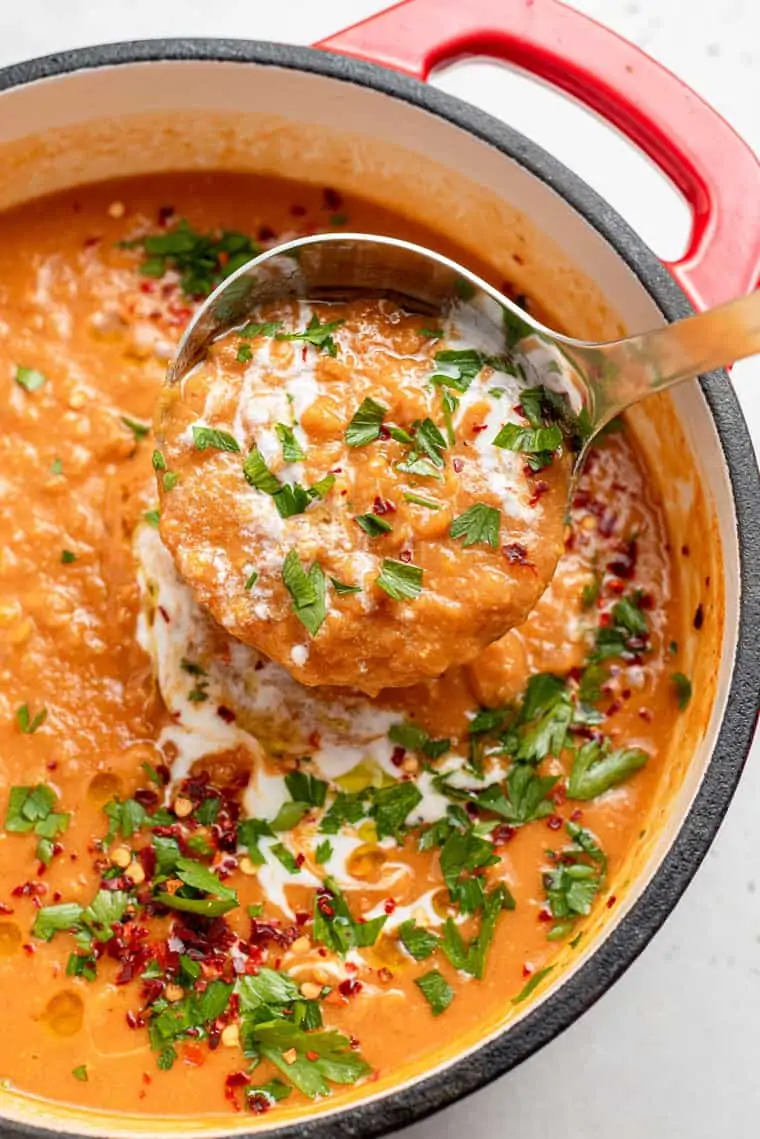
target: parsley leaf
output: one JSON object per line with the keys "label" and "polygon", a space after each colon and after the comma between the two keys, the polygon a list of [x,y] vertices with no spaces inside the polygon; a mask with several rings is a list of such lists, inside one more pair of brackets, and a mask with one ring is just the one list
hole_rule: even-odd
{"label": "parsley leaf", "polygon": [[295,770],[285,775],[285,784],[294,801],[302,802],[311,807],[322,807],[325,802],[328,783],[302,770]]}
{"label": "parsley leaf", "polygon": [[523,453],[529,456],[528,463],[535,472],[549,464],[562,443],[562,431],[558,425],[537,428],[525,427],[512,423],[507,423],[499,431],[493,441],[494,446],[515,452]]}
{"label": "parsley leaf", "polygon": [[316,636],[326,617],[325,596],[325,576],[318,563],[314,563],[307,573],[304,569],[295,550],[291,550],[285,558],[282,571],[282,580],[291,597],[294,613],[312,637]]}
{"label": "parsley leaf", "polygon": [[286,464],[295,463],[304,460],[306,456],[302,448],[295,435],[293,428],[278,422],[275,426],[275,432],[281,445],[283,460]]}
{"label": "parsley leaf", "polygon": [[414,959],[419,961],[428,959],[439,947],[439,941],[438,937],[416,924],[414,920],[410,918],[399,926],[398,935],[405,948]]}
{"label": "parsley leaf", "polygon": [[606,752],[596,741],[590,740],[576,751],[567,788],[569,798],[583,801],[593,799],[627,779],[647,763],[650,755],[638,748],[621,748]]}
{"label": "parsley leaf", "polygon": [[440,431],[430,418],[422,420],[417,420],[413,424],[415,450],[424,454],[433,465],[440,468],[444,466],[444,459],[442,453],[447,447],[446,440]]}
{"label": "parsley leaf", "polygon": [[251,361],[253,357],[253,351],[250,345],[246,343],[241,343],[237,349],[236,358],[237,362],[242,363],[247,363]]}
{"label": "parsley leaf", "polygon": [[161,278],[170,268],[180,273],[180,285],[185,296],[193,298],[208,294],[223,280],[261,252],[260,247],[246,235],[236,231],[200,233],[192,229],[186,219],[181,219],[177,225],[158,234],[152,234],[132,240],[119,242],[120,248],[141,248],[145,258],[140,267],[141,274],[151,278]]}
{"label": "parsley leaf", "polygon": [[452,538],[462,538],[464,548],[479,543],[487,544],[496,549],[499,543],[500,511],[495,507],[482,503],[476,503],[452,521],[449,532]]}
{"label": "parsley leaf", "polygon": [[300,872],[300,866],[293,854],[283,843],[275,843],[270,847],[271,852],[288,872],[293,875]]}
{"label": "parsley leaf", "polygon": [[17,709],[16,714],[17,723],[21,732],[25,734],[33,734],[44,724],[47,718],[47,709],[43,707],[35,716],[32,717],[28,704],[26,703]]}
{"label": "parsley leaf", "polygon": [[243,464],[243,474],[246,481],[253,487],[273,496],[277,495],[282,489],[282,485],[278,479],[269,469],[259,449],[254,446],[250,450]]}
{"label": "parsley leaf", "polygon": [[420,752],[429,758],[436,759],[450,750],[451,742],[448,738],[433,739],[427,731],[418,725],[407,721],[392,725],[388,732],[388,737],[391,742],[400,746],[407,750]]}
{"label": "parsley leaf", "polygon": [[44,384],[48,382],[48,378],[41,372],[35,369],[21,366],[17,366],[15,377],[16,383],[28,393],[32,393],[40,389]]}
{"label": "parsley leaf", "polygon": [[440,972],[434,970],[416,979],[415,983],[427,1001],[434,1016],[442,1014],[449,1006],[454,998],[454,991]]}
{"label": "parsley leaf", "polygon": [[408,815],[417,807],[422,800],[423,796],[414,782],[406,781],[387,787],[374,789],[371,815],[376,823],[378,839],[393,836],[399,839]]}
{"label": "parsley leaf", "polygon": [[143,517],[145,522],[155,528],[158,528],[160,521],[160,513],[158,509],[155,509],[144,512]]}
{"label": "parsley leaf", "polygon": [[518,995],[511,999],[511,1004],[517,1004],[522,1003],[530,996],[540,983],[555,967],[555,965],[550,965],[539,970],[532,975]]}
{"label": "parsley leaf", "polygon": [[330,860],[333,852],[333,847],[329,840],[325,839],[318,844],[315,850],[315,860],[318,865],[322,865]]}
{"label": "parsley leaf", "polygon": [[447,349],[436,352],[434,359],[437,364],[442,364],[451,369],[445,373],[436,374],[431,378],[431,382],[438,385],[451,387],[462,393],[468,390],[473,380],[482,369],[486,361],[484,355],[473,349],[459,350]]}
{"label": "parsley leaf", "polygon": [[422,568],[415,565],[385,558],[383,561],[380,575],[375,579],[377,584],[388,596],[397,601],[406,600],[415,600],[422,591],[422,582],[423,572]]}
{"label": "parsley leaf", "polygon": [[577,918],[589,915],[594,899],[605,882],[607,862],[605,854],[589,831],[572,822],[567,822],[566,829],[573,841],[572,845],[562,850],[556,867],[543,873],[543,881],[548,907],[556,922],[547,936],[553,941],[567,934]]}
{"label": "parsley leaf", "polygon": [[373,513],[367,513],[355,517],[355,521],[363,531],[371,537],[377,537],[389,532],[392,530],[392,526],[383,518]]}
{"label": "parsley leaf", "polygon": [[680,672],[672,673],[671,680],[679,709],[684,710],[688,705],[691,699],[692,693],[692,685],[690,679]]}
{"label": "parsley leaf", "polygon": [[45,941],[50,941],[56,932],[63,931],[75,930],[79,923],[83,912],[82,907],[76,903],[62,903],[47,907],[44,907],[37,912],[32,929],[32,935]]}
{"label": "parsley leaf", "polygon": [[344,436],[348,446],[355,447],[364,446],[376,440],[380,437],[382,423],[388,409],[367,396],[362,402],[349,423]]}
{"label": "parsley leaf", "polygon": [[127,416],[121,416],[121,421],[133,434],[136,441],[138,442],[145,438],[150,432],[151,428],[149,424],[144,423]]}
{"label": "parsley leaf", "polygon": [[[297,1089],[310,1098],[330,1094],[329,1082],[340,1084],[351,1084],[370,1073],[371,1068],[351,1046],[348,1038],[337,1031],[307,1032],[283,1020],[254,1025],[251,1035],[260,1054],[274,1064]],[[295,1050],[295,1057],[284,1057]]]}
{"label": "parsley leaf", "polygon": [[330,581],[337,595],[341,596],[361,593],[362,591],[361,587],[351,585],[341,582],[330,576]]}
{"label": "parsley leaf", "polygon": [[208,449],[216,449],[224,452],[239,453],[241,448],[235,438],[227,432],[205,426],[192,426],[192,432],[195,449],[199,451],[204,451]]}
{"label": "parsley leaf", "polygon": [[297,333],[287,333],[277,332],[275,336],[276,340],[291,341],[302,341],[308,343],[333,357],[337,356],[338,348],[331,334],[346,322],[342,319],[322,324],[318,316],[313,314],[305,330]]}
{"label": "parsley leaf", "polygon": [[201,898],[179,891],[173,894],[166,892],[159,892],[156,897],[157,901],[171,909],[203,915],[208,917],[219,916],[234,908],[239,904],[236,892],[223,884],[213,872],[201,863],[187,858],[178,858],[172,872],[183,882],[182,891],[186,886],[195,892],[208,894],[210,897]]}
{"label": "parsley leaf", "polygon": [[162,453],[158,448],[155,448],[152,454],[151,460],[153,469],[157,472],[166,470],[166,462]]}
{"label": "parsley leaf", "polygon": [[332,878],[326,878],[323,887],[315,896],[313,938],[344,957],[349,950],[370,947],[374,944],[387,920],[387,914],[365,921],[354,919],[344,895]]}
{"label": "parsley leaf", "polygon": [[278,320],[277,321],[261,322],[249,322],[240,330],[239,335],[243,338],[255,338],[260,336],[271,337],[282,327],[282,321]]}
{"label": "parsley leaf", "polygon": [[72,1069],[72,1075],[78,1080],[82,1082],[88,1082],[88,1073],[86,1064],[82,1064]]}
{"label": "parsley leaf", "polygon": [[40,784],[33,787],[21,786],[11,787],[5,823],[5,829],[10,833],[27,833],[32,832],[40,838],[35,853],[44,866],[51,863],[54,851],[53,840],[66,831],[70,820],[70,814],[56,812],[57,797],[54,791],[46,785]]}

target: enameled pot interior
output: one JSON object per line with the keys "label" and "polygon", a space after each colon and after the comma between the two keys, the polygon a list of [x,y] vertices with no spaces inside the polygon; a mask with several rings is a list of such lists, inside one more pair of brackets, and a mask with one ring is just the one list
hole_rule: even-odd
{"label": "enameled pot interior", "polygon": [[[489,258],[504,277],[539,299],[557,325],[577,336],[600,340],[663,322],[658,306],[610,243],[557,192],[518,162],[459,127],[407,101],[353,82],[288,67],[198,59],[128,63],[72,72],[11,89],[0,95],[0,156],[4,168],[0,208],[57,189],[93,180],[163,170],[216,168],[281,174],[355,193],[452,235],[472,250],[490,250]],[[626,868],[629,884],[615,913],[602,915],[584,953],[559,970],[542,1001],[578,971],[642,894],[672,844],[708,767],[731,681],[738,626],[739,572],[736,513],[728,467],[709,407],[696,382],[651,400],[632,415],[633,426],[664,496],[673,546],[689,540],[693,554],[688,566],[679,564],[688,615],[702,602],[708,618],[698,641],[689,629],[683,629],[686,658],[698,696],[680,727],[654,816],[647,823],[647,837]],[[4,1091],[0,1097],[0,1111],[9,1119],[85,1134],[219,1134],[251,1129],[250,1120],[219,1117],[202,1121],[113,1120],[63,1108],[50,1109]],[[518,1019],[499,1010],[474,1039],[445,1042],[433,1066],[446,1068]],[[427,1070],[405,1069],[374,1087],[375,1100],[427,1076]],[[287,1112],[279,1112],[277,1121],[261,1120],[263,1130],[288,1120]],[[316,1105],[314,1114],[327,1115],[332,1109]],[[381,1129],[375,1121],[364,1133]],[[707,597],[703,579],[712,581]]]}

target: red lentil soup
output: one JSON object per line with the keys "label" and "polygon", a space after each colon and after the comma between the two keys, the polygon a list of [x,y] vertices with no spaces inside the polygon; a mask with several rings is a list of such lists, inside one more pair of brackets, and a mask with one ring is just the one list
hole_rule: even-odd
{"label": "red lentil soup", "polygon": [[106,1112],[272,1121],[365,1094],[438,1053],[441,1039],[469,1038],[498,1011],[517,1014],[560,955],[582,951],[591,923],[616,903],[616,882],[652,809],[675,725],[691,694],[680,660],[681,605],[661,501],[634,439],[622,423],[593,450],[573,503],[557,575],[526,622],[468,662],[418,686],[367,696],[350,689],[303,688],[285,669],[224,631],[198,601],[161,541],[156,475],[172,498],[149,426],[168,358],[196,303],[225,274],[263,247],[303,232],[343,226],[413,238],[489,272],[445,239],[336,192],[247,176],[212,174],[150,177],[82,188],[24,205],[0,217],[0,374],[4,387],[0,513],[0,751],[3,774],[0,897],[1,1078],[19,1092]]}

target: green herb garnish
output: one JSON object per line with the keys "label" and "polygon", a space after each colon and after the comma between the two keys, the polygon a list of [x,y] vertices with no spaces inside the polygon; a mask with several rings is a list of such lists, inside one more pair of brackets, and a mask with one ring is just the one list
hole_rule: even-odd
{"label": "green herb garnish", "polygon": [[388,596],[397,601],[406,600],[415,600],[422,591],[422,582],[423,572],[422,568],[409,563],[402,562],[391,559],[384,559],[380,575],[375,579],[377,584]]}
{"label": "green herb garnish", "polygon": [[286,464],[295,463],[304,460],[306,456],[301,446],[296,437],[293,429],[278,422],[275,426],[275,430],[277,437],[281,444],[283,460]]}
{"label": "green herb garnish", "polygon": [[494,548],[498,547],[501,515],[497,508],[483,503],[476,503],[453,520],[449,531],[452,538],[462,539],[462,544],[466,548],[479,543],[487,544]]}
{"label": "green herb garnish", "polygon": [[679,709],[684,710],[688,705],[692,696],[692,685],[690,679],[680,672],[676,672],[671,675],[671,680]]}
{"label": "green herb garnish", "polygon": [[240,446],[233,436],[225,431],[204,426],[193,425],[192,432],[195,449],[199,451],[204,451],[208,449],[215,449],[225,452],[240,453]]}
{"label": "green herb garnish", "polygon": [[321,323],[319,318],[315,313],[311,318],[305,330],[297,333],[286,333],[278,332],[275,336],[276,340],[291,341],[302,341],[308,343],[333,357],[337,357],[338,349],[332,335],[335,330],[346,322],[342,319],[337,321]]}
{"label": "green herb garnish", "polygon": [[439,1016],[448,1008],[454,998],[454,991],[440,972],[434,970],[418,978],[415,978],[415,983],[427,1001],[434,1016]]}
{"label": "green herb garnish", "polygon": [[371,537],[377,537],[392,531],[392,526],[383,518],[373,513],[367,513],[355,517],[354,520],[365,533]]}
{"label": "green herb garnish", "polygon": [[283,564],[282,580],[291,597],[294,612],[311,636],[316,636],[326,617],[325,596],[325,581],[324,574],[318,563],[314,563],[308,572],[303,567],[295,550],[290,550]]}
{"label": "green herb garnish", "polygon": [[47,709],[43,707],[36,715],[32,716],[28,704],[26,702],[16,710],[16,718],[18,726],[22,733],[27,734],[32,734],[38,730],[45,722],[47,718]]}
{"label": "green herb garnish", "polygon": [[21,366],[17,366],[15,377],[17,384],[30,394],[40,389],[48,380],[44,374],[35,369]]}
{"label": "green herb garnish", "polygon": [[367,396],[363,401],[353,416],[347,427],[344,438],[348,446],[355,447],[365,446],[379,438],[384,417],[387,413],[387,409]]}

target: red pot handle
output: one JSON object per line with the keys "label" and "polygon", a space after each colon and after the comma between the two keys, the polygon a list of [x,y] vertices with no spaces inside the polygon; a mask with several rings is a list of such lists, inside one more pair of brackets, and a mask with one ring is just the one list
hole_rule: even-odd
{"label": "red pot handle", "polygon": [[393,67],[423,81],[435,67],[464,55],[487,55],[516,65],[563,89],[619,129],[651,158],[683,194],[691,208],[693,220],[688,250],[682,260],[665,264],[698,308],[712,306],[756,288],[760,275],[760,165],[751,150],[721,116],[675,76],[643,52],[593,20],[555,0],[407,0],[318,43],[318,47]]}

